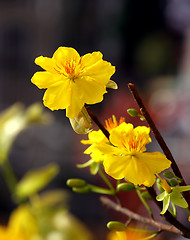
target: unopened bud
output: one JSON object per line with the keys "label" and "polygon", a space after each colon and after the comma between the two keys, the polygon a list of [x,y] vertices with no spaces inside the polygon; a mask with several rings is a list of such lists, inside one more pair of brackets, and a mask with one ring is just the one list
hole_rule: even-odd
{"label": "unopened bud", "polygon": [[169,171],[167,171],[162,174],[167,178],[171,179],[171,178],[175,177],[173,173]]}
{"label": "unopened bud", "polygon": [[87,193],[91,192],[91,189],[89,185],[85,185],[84,187],[73,187],[72,190],[77,193]]}
{"label": "unopened bud", "polygon": [[128,109],[127,111],[130,116],[135,117],[139,116],[139,115],[136,109],[130,108],[132,109]]}
{"label": "unopened bud", "polygon": [[117,89],[118,89],[118,87],[116,83],[112,80],[109,80],[109,81],[106,86],[106,88]]}
{"label": "unopened bud", "polygon": [[116,221],[111,221],[107,223],[107,227],[109,230],[120,231],[125,231],[127,229],[126,225],[120,222]]}
{"label": "unopened bud", "polygon": [[85,107],[83,107],[83,108],[79,113],[78,115],[73,118],[69,118],[71,125],[74,131],[79,134],[85,134],[89,133],[90,129],[92,126],[91,119]]}
{"label": "unopened bud", "polygon": [[178,185],[179,184],[177,180],[173,179],[171,179],[170,182],[169,182],[171,187],[174,187]]}
{"label": "unopened bud", "polygon": [[83,187],[87,184],[85,180],[74,178],[72,179],[68,179],[66,183],[68,185],[66,186],[73,187]]}
{"label": "unopened bud", "polygon": [[120,183],[122,184],[118,184],[117,187],[117,191],[132,191],[136,188],[135,187],[132,183]]}

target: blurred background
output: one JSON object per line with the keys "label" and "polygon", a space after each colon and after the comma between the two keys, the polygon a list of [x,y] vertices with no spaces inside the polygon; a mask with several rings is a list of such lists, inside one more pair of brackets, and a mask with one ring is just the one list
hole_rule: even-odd
{"label": "blurred background", "polygon": [[[127,108],[136,107],[127,87],[128,82],[135,83],[148,107],[152,116],[167,142],[188,183],[190,183],[190,176],[188,175],[190,135],[190,52],[190,0],[146,0],[142,1],[134,0],[13,0],[0,0],[0,111],[4,110],[17,102],[21,102],[27,107],[35,102],[41,102],[44,91],[39,89],[30,82],[31,76],[41,68],[34,64],[34,59],[39,55],[51,57],[59,46],[73,47],[82,55],[95,51],[102,51],[105,60],[111,62],[116,68],[116,72],[112,78],[119,85],[119,91],[111,90],[106,94],[103,102],[92,107],[99,116],[102,121],[114,114],[118,117],[125,116],[127,121],[133,121],[134,125],[140,123],[129,117],[126,112]],[[78,136],[71,128],[64,111],[51,112],[45,109],[48,113],[52,114],[54,121],[49,125],[36,125],[26,129],[16,138],[9,157],[18,179],[22,177],[26,171],[54,162],[58,163],[61,169],[59,174],[48,188],[66,188],[66,179],[76,177],[82,177],[92,183],[99,184],[101,179],[91,176],[86,169],[78,170],[75,165],[86,161],[89,157],[83,155],[84,146],[79,141],[87,136]],[[105,239],[105,228],[106,224],[114,214],[102,206],[97,195],[93,194],[85,195],[79,195],[68,190],[71,195],[69,206],[71,212],[87,225],[90,230],[95,232],[99,239]],[[1,217],[4,223],[15,206],[12,201],[3,179],[1,175],[0,199]],[[139,201],[134,207],[134,196],[128,196],[129,208],[138,211],[137,205],[142,212]],[[161,150],[153,140],[151,150]]]}

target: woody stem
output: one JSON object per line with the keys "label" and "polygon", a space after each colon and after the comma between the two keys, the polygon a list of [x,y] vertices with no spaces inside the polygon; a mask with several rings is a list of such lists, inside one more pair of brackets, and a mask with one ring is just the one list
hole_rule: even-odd
{"label": "woody stem", "polygon": [[[163,138],[160,133],[151,117],[144,104],[141,98],[138,93],[137,89],[135,88],[134,84],[129,83],[128,86],[135,100],[139,106],[140,108],[141,113],[143,114],[145,118],[155,137],[160,146],[167,158],[168,159],[172,162],[172,164],[171,166],[176,176],[182,179],[182,181],[179,185],[186,186],[185,180],[184,180],[182,175],[172,155],[172,154]],[[189,206],[190,206],[190,196],[189,192],[185,192],[183,193],[186,200],[187,201]]]}

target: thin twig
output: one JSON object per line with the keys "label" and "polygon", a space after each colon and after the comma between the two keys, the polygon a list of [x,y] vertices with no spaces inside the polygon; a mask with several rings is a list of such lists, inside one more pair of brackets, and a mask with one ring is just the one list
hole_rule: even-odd
{"label": "thin twig", "polygon": [[110,135],[108,131],[107,130],[99,120],[96,116],[92,110],[89,106],[85,106],[87,111],[89,115],[96,124],[101,130],[108,139],[109,141],[109,135]]}
{"label": "thin twig", "polygon": [[145,224],[148,224],[153,226],[157,228],[158,228],[159,232],[161,230],[169,232],[180,235],[183,235],[183,232],[178,229],[172,225],[167,225],[160,222],[158,222],[152,219],[140,216],[140,215],[133,212],[126,208],[122,207],[111,200],[109,198],[105,197],[101,197],[100,199],[103,204],[107,207],[111,208],[116,211],[121,213],[127,216],[131,219],[141,222]]}
{"label": "thin twig", "polygon": [[[135,88],[134,84],[129,83],[128,85],[131,92],[135,100],[139,106],[140,108],[141,113],[143,114],[145,118],[155,137],[160,146],[167,158],[168,159],[172,162],[172,164],[171,166],[176,176],[182,179],[182,182],[179,184],[182,186],[186,186],[185,180],[184,180],[182,175],[173,157],[171,152],[168,147],[160,133],[151,117],[146,108],[141,98],[138,93],[137,89]],[[189,192],[184,192],[183,194],[190,207],[190,196]]]}

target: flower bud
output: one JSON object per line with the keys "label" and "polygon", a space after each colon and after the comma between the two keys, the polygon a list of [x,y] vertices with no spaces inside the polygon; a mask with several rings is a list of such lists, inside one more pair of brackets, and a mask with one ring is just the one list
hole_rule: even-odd
{"label": "flower bud", "polygon": [[68,185],[66,186],[73,187],[78,187],[76,188],[80,187],[79,188],[82,187],[83,187],[87,184],[85,180],[74,178],[76,179],[72,178],[74,179],[68,179],[66,183]]}
{"label": "flower bud", "polygon": [[171,178],[175,177],[173,173],[169,171],[167,171],[162,174],[167,178],[171,179]]}
{"label": "flower bud", "polygon": [[120,231],[125,231],[127,229],[126,225],[123,224],[123,223],[116,221],[111,221],[107,223],[107,227],[109,230]]}
{"label": "flower bud", "polygon": [[122,184],[118,184],[117,187],[117,191],[132,191],[136,188],[135,187],[132,183],[120,183]]}
{"label": "flower bud", "polygon": [[89,116],[87,111],[85,107],[83,107],[83,108],[79,114],[73,118],[69,118],[71,125],[74,131],[79,134],[85,134],[89,133],[90,129],[92,125],[90,116]]}
{"label": "flower bud", "polygon": [[91,189],[89,185],[85,185],[84,187],[73,187],[72,190],[77,193],[87,193],[91,192]]}
{"label": "flower bud", "polygon": [[171,179],[170,182],[169,182],[171,187],[174,187],[178,185],[178,181],[174,179]]}
{"label": "flower bud", "polygon": [[109,80],[109,81],[106,86],[106,88],[117,89],[118,89],[118,87],[116,83],[112,80]]}
{"label": "flower bud", "polygon": [[132,109],[128,109],[127,111],[129,115],[133,117],[137,117],[139,115],[136,109],[130,108]]}

